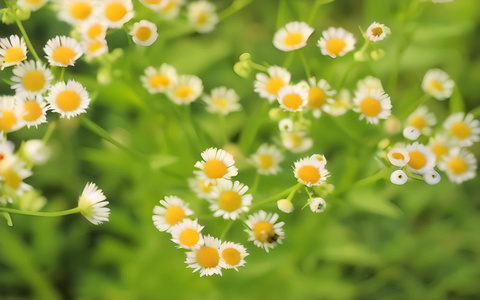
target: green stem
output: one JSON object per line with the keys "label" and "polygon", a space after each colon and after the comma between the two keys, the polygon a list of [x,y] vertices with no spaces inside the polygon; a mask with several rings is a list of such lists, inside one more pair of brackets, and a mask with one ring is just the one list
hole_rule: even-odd
{"label": "green stem", "polygon": [[288,69],[292,62],[295,55],[295,51],[291,51],[287,57],[283,65],[283,68]]}
{"label": "green stem", "polygon": [[314,20],[317,13],[320,7],[323,3],[323,1],[317,0],[314,5],[308,18],[307,22],[310,26]]}
{"label": "green stem", "polygon": [[311,73],[307,60],[303,51],[300,51],[300,58],[304,67],[307,77],[307,79],[311,78]]}
{"label": "green stem", "polygon": [[56,121],[50,121],[49,124],[44,136],[42,139],[43,144],[46,145],[51,137],[56,127],[57,123]]}
{"label": "green stem", "polygon": [[390,168],[386,168],[381,170],[375,174],[371,176],[364,178],[360,180],[355,184],[353,188],[361,187],[362,186],[376,182],[381,179],[385,178],[391,173],[392,169]]}
{"label": "green stem", "polygon": [[253,210],[266,204],[282,199],[285,195],[289,194],[290,200],[294,193],[295,192],[303,186],[303,183],[299,182],[294,186],[287,189],[283,191],[264,200],[254,204],[251,206],[250,210]]}
{"label": "green stem", "polygon": [[221,234],[220,239],[220,240],[224,240],[224,239],[226,236],[228,232],[232,226],[234,222],[234,220],[230,220],[226,226],[225,225],[224,229]]}
{"label": "green stem", "polygon": [[59,81],[64,81],[64,79],[66,67],[61,67],[61,71],[59,79]]}
{"label": "green stem", "polygon": [[420,99],[419,99],[413,103],[399,116],[400,120],[404,121],[414,110],[423,105],[430,99],[430,95],[426,93],[424,93]]}
{"label": "green stem", "polygon": [[33,216],[46,217],[56,217],[68,215],[75,214],[80,212],[80,208],[77,207],[67,210],[55,212],[44,212],[24,211],[16,209],[0,207],[0,211],[16,214]]}
{"label": "green stem", "polygon": [[222,11],[218,14],[219,18],[220,22],[221,21],[234,14],[252,2],[254,0],[235,0],[230,6]]}
{"label": "green stem", "polygon": [[260,180],[260,174],[257,172],[256,172],[253,184],[252,183],[252,187],[250,193],[250,194],[254,195],[256,192],[258,188]]}
{"label": "green stem", "polygon": [[219,129],[221,132],[223,144],[225,145],[229,143],[229,139],[227,135],[226,128],[226,119],[224,114],[219,113],[219,121],[220,127]]}

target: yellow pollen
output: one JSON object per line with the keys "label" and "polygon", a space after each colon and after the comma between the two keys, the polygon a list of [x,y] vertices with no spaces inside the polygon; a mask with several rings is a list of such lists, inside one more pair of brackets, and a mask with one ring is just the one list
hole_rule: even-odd
{"label": "yellow pollen", "polygon": [[267,241],[269,237],[274,236],[274,234],[275,234],[273,225],[271,223],[263,221],[259,221],[254,225],[253,230],[254,235],[256,239],[257,240],[263,243]]}
{"label": "yellow pollen", "polygon": [[432,80],[430,83],[430,87],[435,90],[439,91],[443,91],[443,86],[441,82],[440,84],[440,82],[436,80]]}
{"label": "yellow pollen", "polygon": [[222,257],[228,265],[233,266],[235,266],[239,264],[241,260],[241,255],[239,251],[233,248],[229,248],[222,251]]}
{"label": "yellow pollen", "polygon": [[282,99],[282,103],[288,108],[295,111],[299,109],[303,102],[301,98],[298,94],[288,94]]}
{"label": "yellow pollen", "polygon": [[141,41],[146,41],[151,37],[152,31],[147,27],[141,27],[136,31],[135,36]]}
{"label": "yellow pollen", "polygon": [[159,74],[151,77],[150,78],[150,85],[154,88],[158,88],[167,86],[170,84],[170,80],[169,77]]}
{"label": "yellow pollen", "polygon": [[413,152],[409,152],[409,155],[410,159],[408,163],[409,166],[416,170],[418,170],[424,167],[427,161],[425,156],[421,153],[417,151],[411,151]]}
{"label": "yellow pollen", "polygon": [[17,190],[19,187],[22,181],[22,180],[18,174],[13,169],[9,168],[10,169],[4,170],[0,173],[0,175],[7,185],[11,188],[15,190]]}
{"label": "yellow pollen", "polygon": [[35,101],[27,101],[24,103],[22,117],[25,121],[30,122],[38,120],[42,115],[43,112],[41,106]]}
{"label": "yellow pollen", "polygon": [[470,135],[470,127],[466,124],[462,122],[457,122],[453,124],[450,131],[451,135],[453,135],[459,139],[461,140],[469,137]]}
{"label": "yellow pollen", "polygon": [[60,110],[64,111],[65,112],[69,112],[77,109],[81,103],[81,99],[79,95],[75,92],[71,90],[64,90],[57,95],[56,99],[56,103]]}
{"label": "yellow pollen", "polygon": [[412,118],[411,118],[410,122],[409,122],[411,126],[412,126],[418,129],[418,130],[422,130],[426,125],[426,122],[424,118],[420,116],[416,116]]}
{"label": "yellow pollen", "polygon": [[16,122],[17,121],[15,115],[10,111],[5,110],[1,111],[2,114],[0,118],[0,131],[7,131],[11,129],[12,127]]}
{"label": "yellow pollen", "polygon": [[325,104],[327,97],[326,93],[320,88],[316,87],[313,87],[309,89],[308,98],[308,106],[312,108],[320,108]]}
{"label": "yellow pollen", "polygon": [[432,152],[436,155],[436,161],[438,162],[439,159],[444,155],[448,153],[448,147],[444,145],[438,144],[437,145],[433,145],[431,148]]}
{"label": "yellow pollen", "polygon": [[192,246],[196,245],[200,238],[200,236],[198,232],[194,229],[188,228],[184,230],[183,230],[179,237],[179,239],[180,243],[186,246],[192,247]]}
{"label": "yellow pollen", "polygon": [[212,247],[207,246],[203,246],[197,253],[196,257],[196,261],[201,267],[206,268],[213,268],[217,266],[219,262],[219,255],[218,250]]}
{"label": "yellow pollen", "polygon": [[115,22],[119,21],[127,14],[127,10],[125,6],[123,4],[119,3],[110,3],[112,4],[107,5],[104,12],[105,12],[105,16],[111,21]]}
{"label": "yellow pollen", "polygon": [[5,51],[5,55],[4,58],[6,63],[14,63],[22,61],[25,56],[21,48],[10,48]]}
{"label": "yellow pollen", "polygon": [[326,42],[326,48],[328,52],[334,55],[339,55],[340,52],[342,52],[346,45],[346,43],[344,40],[335,38],[333,39],[331,39]]}
{"label": "yellow pollen", "polygon": [[40,91],[43,87],[44,89],[45,81],[46,83],[43,73],[40,71],[30,71],[26,73],[25,74],[22,79],[22,86],[28,91],[35,92]]}
{"label": "yellow pollen", "polygon": [[279,92],[277,91],[284,86],[284,82],[281,78],[275,77],[271,78],[270,78],[266,85],[266,88],[267,92],[273,95],[275,95]]}
{"label": "yellow pollen", "polygon": [[92,7],[87,3],[78,2],[80,3],[76,3],[71,6],[70,7],[70,13],[75,19],[80,20],[85,20],[90,15],[92,11]]}
{"label": "yellow pollen", "polygon": [[197,18],[197,23],[202,25],[207,23],[208,19],[208,15],[204,12],[203,12],[199,14]]}
{"label": "yellow pollen", "polygon": [[294,33],[290,33],[284,38],[284,42],[287,46],[291,46],[291,47],[295,46],[299,44],[303,41],[303,35],[299,32],[292,32]]}
{"label": "yellow pollen", "polygon": [[241,208],[241,197],[237,192],[229,191],[223,191],[218,200],[219,206],[219,208],[223,210],[228,212],[232,212],[240,208]]}
{"label": "yellow pollen", "polygon": [[180,86],[178,87],[177,87],[174,93],[177,98],[186,98],[190,96],[193,92],[193,89],[188,86]]}
{"label": "yellow pollen", "polygon": [[227,167],[222,161],[215,159],[211,159],[204,164],[204,173],[210,178],[215,179],[222,178],[226,173],[227,175]]}
{"label": "yellow pollen", "polygon": [[383,32],[382,28],[379,26],[380,27],[376,27],[372,29],[372,34],[375,36],[380,36]]}
{"label": "yellow pollen", "polygon": [[51,57],[55,62],[60,63],[64,65],[68,65],[73,62],[74,58],[75,58],[76,54],[71,48],[61,46],[55,50],[54,49]]}
{"label": "yellow pollen", "polygon": [[90,39],[95,39],[101,34],[103,30],[102,31],[102,26],[99,24],[95,24],[91,26],[90,26],[87,32],[87,34]]}
{"label": "yellow pollen", "polygon": [[273,164],[273,159],[271,155],[259,154],[261,155],[258,155],[259,160],[260,168],[264,170],[267,170],[271,168]]}
{"label": "yellow pollen", "polygon": [[374,117],[372,116],[377,116],[381,111],[382,110],[381,105],[379,101],[371,98],[365,98],[360,104],[360,108],[361,112],[367,116]]}
{"label": "yellow pollen", "polygon": [[184,210],[180,207],[176,206],[170,206],[165,214],[165,219],[168,224],[172,226],[183,220],[185,216]]}
{"label": "yellow pollen", "polygon": [[459,157],[455,157],[448,162],[448,167],[454,174],[458,175],[462,174],[468,169],[468,165],[467,164],[463,159]]}
{"label": "yellow pollen", "polygon": [[92,53],[98,50],[102,47],[102,42],[98,41],[93,41],[95,42],[90,42],[88,45],[88,51]]}
{"label": "yellow pollen", "polygon": [[403,155],[400,153],[396,152],[392,154],[392,156],[394,159],[403,160],[405,159],[404,155]]}
{"label": "yellow pollen", "polygon": [[226,108],[228,104],[228,103],[225,99],[219,98],[217,99],[213,99],[212,101],[214,105],[219,107]]}
{"label": "yellow pollen", "polygon": [[297,175],[299,179],[303,182],[307,184],[313,184],[317,183],[320,179],[320,173],[318,169],[312,166],[306,165],[307,166],[303,166],[298,170]]}

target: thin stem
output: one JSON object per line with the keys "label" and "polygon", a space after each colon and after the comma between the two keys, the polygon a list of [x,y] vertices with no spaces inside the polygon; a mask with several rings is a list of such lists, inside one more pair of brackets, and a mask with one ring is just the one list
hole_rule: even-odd
{"label": "thin stem", "polygon": [[56,217],[74,214],[81,212],[79,207],[77,207],[67,210],[55,212],[44,212],[24,211],[16,209],[8,208],[1,207],[0,210],[1,211],[9,213],[24,215],[34,216],[45,217]]}
{"label": "thin stem", "polygon": [[335,1],[333,0],[317,0],[314,5],[309,16],[307,24],[308,23],[310,26],[314,20],[319,8],[323,4],[329,3]]}
{"label": "thin stem", "polygon": [[400,117],[401,120],[405,120],[415,109],[423,105],[430,99],[430,95],[426,93],[424,93],[420,98],[411,105],[404,112]]}
{"label": "thin stem", "polygon": [[362,186],[376,182],[386,177],[391,171],[391,169],[390,168],[386,168],[381,170],[380,171],[373,175],[362,179],[357,182],[354,186],[354,188]]}
{"label": "thin stem", "polygon": [[230,16],[234,14],[245,7],[246,6],[254,0],[235,0],[230,6],[222,11],[218,14],[219,18],[220,22],[221,21]]}
{"label": "thin stem", "polygon": [[228,232],[232,226],[234,222],[233,220],[229,221],[228,223],[224,228],[224,229],[221,234],[220,239],[220,240],[224,240],[224,239],[226,236]]}
{"label": "thin stem", "polygon": [[295,191],[296,191],[304,184],[299,182],[294,186],[287,189],[283,191],[264,200],[254,204],[251,206],[251,210],[253,210],[259,207],[274,201],[280,200],[281,198],[290,193],[294,190]]}
{"label": "thin stem", "polygon": [[54,130],[55,130],[57,123],[56,121],[50,121],[49,124],[44,136],[42,139],[43,144],[46,145],[49,140],[50,139],[52,135]]}
{"label": "thin stem", "polygon": [[283,68],[288,69],[293,60],[293,59],[295,55],[295,51],[291,51],[287,57],[283,65]]}
{"label": "thin stem", "polygon": [[251,194],[255,194],[258,188],[260,180],[260,174],[257,172],[256,172],[253,184],[252,183],[252,188],[250,192]]}
{"label": "thin stem", "polygon": [[303,51],[300,51],[300,58],[304,67],[307,77],[307,78],[311,78],[311,73],[307,60]]}
{"label": "thin stem", "polygon": [[224,145],[228,144],[229,142],[229,141],[226,130],[226,119],[224,114],[219,113],[219,120],[220,128],[219,128],[221,132],[222,137],[222,141]]}
{"label": "thin stem", "polygon": [[61,67],[61,71],[59,79],[59,81],[64,81],[64,79],[66,67]]}

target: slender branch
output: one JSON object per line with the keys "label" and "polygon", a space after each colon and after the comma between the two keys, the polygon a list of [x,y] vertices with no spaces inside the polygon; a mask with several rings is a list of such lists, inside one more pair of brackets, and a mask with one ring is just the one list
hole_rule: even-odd
{"label": "slender branch", "polygon": [[259,207],[269,203],[272,202],[279,200],[286,195],[290,194],[293,191],[297,191],[302,185],[303,187],[303,183],[299,182],[294,186],[287,189],[262,201],[259,202],[252,205],[250,209],[253,210]]}
{"label": "slender branch", "polygon": [[46,217],[57,217],[62,216],[79,213],[81,209],[77,207],[67,210],[55,212],[42,212],[26,211],[10,208],[8,208],[0,207],[0,211],[16,214],[33,216]]}
{"label": "slender branch", "polygon": [[311,78],[311,73],[307,60],[303,51],[300,51],[300,58],[304,67],[307,77],[307,79]]}

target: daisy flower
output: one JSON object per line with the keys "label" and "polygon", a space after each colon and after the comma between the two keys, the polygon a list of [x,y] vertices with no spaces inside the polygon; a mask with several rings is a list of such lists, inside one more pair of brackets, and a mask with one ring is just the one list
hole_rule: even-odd
{"label": "daisy flower", "polygon": [[313,139],[306,137],[307,132],[301,131],[295,131],[291,132],[281,132],[281,140],[284,147],[293,153],[298,153],[306,151],[313,146]]}
{"label": "daisy flower", "polygon": [[315,118],[319,118],[321,114],[321,111],[325,109],[327,102],[331,103],[336,101],[331,98],[337,93],[331,87],[326,80],[320,79],[317,84],[315,77],[309,79],[310,87],[309,85],[307,107],[311,109]]}
{"label": "daisy flower", "polygon": [[16,5],[20,7],[28,9],[33,11],[37,11],[38,10],[45,5],[48,1],[49,0],[17,0],[17,1]]}
{"label": "daisy flower", "polygon": [[377,89],[383,91],[384,91],[384,89],[380,79],[377,78],[372,76],[368,76],[362,79],[357,82],[357,90],[368,89],[368,90]]}
{"label": "daisy flower", "polygon": [[408,179],[408,177],[404,171],[402,170],[396,170],[392,172],[390,176],[390,180],[393,184],[398,185],[402,185],[406,183]]}
{"label": "daisy flower", "polygon": [[85,112],[88,107],[91,100],[87,91],[81,84],[73,80],[69,80],[66,84],[63,82],[59,82],[54,85],[50,89],[49,93],[46,98],[47,102],[49,103],[52,110],[60,114],[62,118],[66,117],[69,119],[78,115]]}
{"label": "daisy flower", "polygon": [[165,7],[168,1],[166,0],[140,0],[140,2],[151,9],[156,10],[163,9],[161,8]]}
{"label": "daisy flower", "polygon": [[82,56],[83,50],[80,43],[78,43],[75,39],[64,36],[57,36],[49,40],[44,48],[44,52],[48,55],[46,56],[48,61],[51,66],[58,66],[62,67],[73,66],[75,62],[78,58]]}
{"label": "daisy flower", "polygon": [[355,98],[353,99],[354,105],[353,110],[357,112],[361,113],[359,119],[361,120],[365,118],[367,121],[367,123],[378,124],[380,119],[387,119],[391,114],[391,109],[392,107],[390,97],[383,90],[375,89],[367,90],[369,89],[362,89],[355,92]]}
{"label": "daisy flower", "polygon": [[31,92],[35,94],[42,94],[50,85],[51,80],[53,80],[53,76],[50,70],[44,66],[39,61],[35,62],[34,60],[28,60],[16,66],[13,70],[14,77],[13,75],[10,80],[16,83],[11,86],[17,94],[25,92]]}
{"label": "daisy flower", "polygon": [[167,90],[167,94],[172,101],[178,105],[187,105],[196,100],[200,96],[203,91],[203,85],[201,79],[193,75],[181,75],[177,77],[177,81],[173,82],[171,88]]}
{"label": "daisy flower", "polygon": [[287,85],[282,87],[278,92],[277,100],[282,108],[286,111],[290,111],[295,112],[300,111],[307,105],[308,101],[308,90],[304,88],[300,85]]}
{"label": "daisy flower", "polygon": [[377,42],[383,40],[386,36],[386,35],[391,33],[391,32],[390,28],[382,24],[375,22],[373,22],[367,29],[365,34],[368,39],[373,42]]}
{"label": "daisy flower", "polygon": [[256,80],[254,83],[254,91],[258,93],[262,98],[268,99],[271,104],[276,98],[280,89],[285,86],[289,84],[291,78],[291,74],[285,69],[281,67],[277,66],[272,66],[267,69],[268,75],[261,73],[256,73]]}
{"label": "daisy flower", "polygon": [[207,110],[211,113],[217,113],[225,115],[229,114],[230,112],[239,111],[241,110],[241,105],[237,102],[239,102],[239,97],[236,92],[232,89],[228,89],[225,87],[217,87],[212,90],[210,95],[206,95],[202,98],[207,105]]}
{"label": "daisy flower", "polygon": [[306,46],[306,43],[310,35],[313,33],[314,29],[310,27],[307,23],[295,21],[288,23],[282,28],[277,31],[274,36],[273,41],[274,46],[278,49],[282,51],[290,51],[302,48]]}
{"label": "daisy flower", "polygon": [[216,182],[207,180],[200,176],[196,176],[198,177],[188,179],[188,183],[190,188],[199,198],[206,199],[212,199],[213,195],[212,197],[213,188],[216,184]]}
{"label": "daisy flower", "polygon": [[445,154],[446,156],[449,152],[449,149],[452,148],[452,142],[448,137],[446,133],[439,133],[441,134],[437,134],[429,140],[429,146],[432,152],[435,154],[437,163]]}
{"label": "daisy flower", "polygon": [[438,100],[444,100],[451,97],[453,91],[454,85],[454,81],[449,78],[448,74],[443,71],[439,69],[429,69],[425,75],[422,82],[422,87],[423,91]]}
{"label": "daisy flower", "polygon": [[319,197],[314,197],[316,198],[309,199],[308,204],[309,202],[309,206],[312,212],[316,213],[320,213],[324,211],[326,207],[326,203],[324,199]]}
{"label": "daisy flower", "polygon": [[164,231],[171,232],[173,226],[182,221],[187,217],[193,214],[192,210],[188,208],[189,203],[186,203],[180,198],[176,196],[166,196],[164,200],[160,200],[161,206],[155,206],[153,211],[153,215],[152,219],[156,228],[160,231]]}
{"label": "daisy flower", "polygon": [[101,190],[93,183],[87,183],[78,201],[78,207],[82,215],[90,222],[95,225],[99,225],[103,222],[108,222],[109,220],[110,208],[105,207],[109,202],[105,200],[106,198]]}
{"label": "daisy flower", "polygon": [[267,213],[261,209],[259,212],[256,212],[249,216],[246,223],[249,228],[245,230],[249,236],[248,241],[253,241],[256,246],[264,249],[268,254],[269,249],[273,249],[277,244],[281,244],[284,237],[284,232],[282,228],[284,222],[276,223],[278,219],[278,214]]}
{"label": "daisy flower", "polygon": [[180,7],[184,4],[184,0],[163,0],[166,2],[165,6],[160,9],[159,11],[165,18],[170,20],[176,18],[178,15],[180,11]]}
{"label": "daisy flower", "polygon": [[242,212],[249,212],[249,206],[251,206],[253,198],[251,194],[244,194],[248,191],[248,187],[238,181],[233,182],[229,180],[220,179],[213,188],[212,195],[212,203],[209,208],[214,212],[215,217],[223,216],[224,219],[236,220]]}
{"label": "daisy flower", "polygon": [[20,161],[16,155],[12,154],[11,155],[4,157],[0,160],[0,180],[4,182],[11,189],[15,191],[18,196],[22,196],[25,192],[32,189],[33,187],[23,182],[24,179],[31,176],[33,173],[26,168],[26,162]]}
{"label": "daisy flower", "polygon": [[108,24],[109,28],[120,28],[134,16],[133,5],[131,0],[104,0],[100,2],[99,11],[102,17],[104,17]]}
{"label": "daisy flower", "polygon": [[329,170],[325,169],[326,161],[323,161],[316,158],[316,155],[310,157],[304,158],[299,160],[294,163],[294,174],[297,179],[308,187],[320,185],[324,183],[329,176]]}
{"label": "daisy flower", "polygon": [[419,143],[415,141],[415,143],[407,145],[406,148],[408,152],[409,160],[407,165],[411,169],[413,173],[423,175],[426,171],[430,171],[435,167],[436,163],[436,159],[435,154],[431,151],[429,147]]}
{"label": "daisy flower", "polygon": [[39,124],[46,123],[47,104],[41,95],[36,95],[32,93],[28,92],[17,95],[17,107],[16,107],[18,115],[23,122],[29,127],[33,126],[38,127]]}
{"label": "daisy flower", "polygon": [[228,269],[232,268],[238,271],[237,267],[244,266],[246,262],[244,258],[249,255],[246,248],[242,245],[231,242],[225,242],[221,244],[219,251],[222,261],[222,267]]}
{"label": "daisy flower", "polygon": [[229,179],[234,176],[238,175],[238,169],[234,166],[235,162],[231,154],[222,149],[213,148],[209,148],[201,153],[202,161],[196,162],[195,167],[201,169],[195,173],[207,179],[206,181],[210,181],[218,179]]}
{"label": "daisy flower", "polygon": [[480,121],[475,119],[473,115],[469,114],[466,114],[462,112],[458,112],[451,115],[444,121],[443,126],[445,128],[453,142],[458,144],[461,147],[467,147],[473,145],[474,142],[480,141]]}
{"label": "daisy flower", "polygon": [[2,71],[6,67],[17,65],[27,58],[27,48],[24,39],[16,35],[12,35],[8,38],[0,38],[0,64]]}
{"label": "daisy flower", "polygon": [[403,167],[408,164],[409,160],[410,160],[409,153],[406,148],[397,146],[393,148],[389,151],[387,155],[388,159],[392,165],[399,167]]}
{"label": "daisy flower", "polygon": [[105,39],[108,26],[107,22],[102,19],[92,18],[85,22],[83,22],[80,28],[80,32],[83,39],[89,41],[99,41]]}
{"label": "daisy flower", "polygon": [[16,98],[12,96],[0,96],[0,132],[10,132],[15,131],[23,127],[26,124],[22,120],[16,108],[17,102]]}
{"label": "daisy flower", "polygon": [[220,249],[219,249],[221,242],[219,239],[209,236],[204,237],[204,243],[200,245],[200,248],[187,253],[187,257],[185,263],[187,263],[189,268],[194,268],[194,272],[200,270],[200,277],[205,275],[210,276],[214,274],[222,275],[221,267],[224,263],[220,255]]}
{"label": "daisy flower", "polygon": [[24,143],[22,148],[24,156],[26,160],[36,165],[41,165],[45,163],[49,158],[51,154],[51,149],[45,145],[44,141],[37,139],[29,139]]}
{"label": "daisy flower", "polygon": [[59,18],[70,24],[75,26],[80,25],[92,16],[92,13],[94,10],[95,1],[91,0],[63,0],[60,5]]}
{"label": "daisy flower", "polygon": [[445,172],[450,180],[451,181],[459,184],[465,181],[472,179],[476,176],[477,161],[473,154],[469,152],[465,149],[457,148],[453,148],[449,153],[442,157],[442,158],[439,162],[439,168]]}
{"label": "daisy flower", "polygon": [[346,89],[341,89],[340,92],[331,98],[327,99],[328,103],[326,103],[328,104],[323,106],[324,111],[333,116],[337,116],[345,114],[352,106],[351,101],[351,97],[350,92]]}
{"label": "daisy flower", "polygon": [[188,9],[187,15],[190,22],[199,33],[207,33],[212,31],[215,27],[218,22],[218,17],[216,13],[216,9],[215,5],[207,1],[197,1],[189,4]]}
{"label": "daisy flower", "polygon": [[433,113],[429,113],[427,106],[419,106],[414,112],[410,114],[406,121],[405,126],[412,126],[419,130],[422,133],[428,135],[431,133],[431,127],[435,126],[437,123],[436,117]]}
{"label": "daisy flower", "polygon": [[353,35],[342,28],[329,27],[328,29],[322,32],[322,36],[319,40],[317,44],[320,48],[323,55],[328,55],[333,58],[339,56],[343,56],[347,53],[353,50],[356,40]]}
{"label": "daisy flower", "polygon": [[172,241],[177,244],[179,248],[190,249],[188,250],[198,249],[204,242],[203,238],[200,232],[205,227],[198,224],[198,220],[183,219],[183,221],[178,223],[172,227],[171,231],[172,237]]}
{"label": "daisy flower", "polygon": [[92,58],[100,56],[108,52],[108,48],[107,41],[104,39],[99,39],[97,40],[86,40],[82,42],[82,48],[85,54],[87,60],[91,60]]}
{"label": "daisy flower", "polygon": [[143,86],[152,94],[164,92],[171,87],[173,83],[177,81],[177,72],[175,68],[169,65],[164,63],[159,68],[155,68],[151,66],[147,67],[144,72],[145,75],[140,77]]}
{"label": "daisy flower", "polygon": [[142,20],[133,24],[133,29],[129,33],[132,37],[134,43],[143,46],[149,46],[153,44],[158,38],[157,27],[155,24],[146,20]]}
{"label": "daisy flower", "polygon": [[251,157],[251,161],[256,168],[259,174],[264,175],[274,175],[278,173],[281,169],[279,165],[284,159],[283,155],[278,148],[274,145],[269,145],[264,142],[258,149]]}

